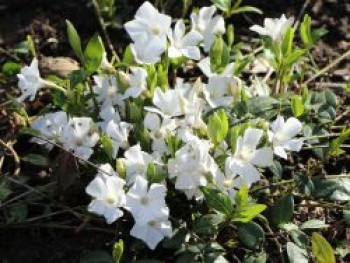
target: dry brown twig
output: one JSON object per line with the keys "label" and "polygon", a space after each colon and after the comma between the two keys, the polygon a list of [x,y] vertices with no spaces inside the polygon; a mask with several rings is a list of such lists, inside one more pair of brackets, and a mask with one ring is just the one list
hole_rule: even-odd
{"label": "dry brown twig", "polygon": [[[18,176],[20,172],[20,159],[17,153],[13,148],[11,144],[13,143],[9,142],[4,142],[1,138],[0,141],[0,146],[5,149],[4,152],[7,150],[10,152],[13,157],[15,166],[15,169],[13,174],[14,176]],[[0,171],[2,167],[0,165]]]}

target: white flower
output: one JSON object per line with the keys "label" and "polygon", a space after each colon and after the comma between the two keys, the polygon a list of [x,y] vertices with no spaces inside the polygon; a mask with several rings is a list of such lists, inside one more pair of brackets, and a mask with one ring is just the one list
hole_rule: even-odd
{"label": "white flower", "polygon": [[40,73],[38,67],[38,61],[35,57],[31,62],[30,66],[26,66],[21,69],[20,74],[17,74],[18,80],[19,78],[18,86],[21,91],[22,91],[22,95],[18,98],[18,101],[21,102],[25,100],[27,97],[32,102],[35,98],[37,91],[43,87],[52,85],[52,83],[43,79],[40,77]]}
{"label": "white flower", "polygon": [[119,93],[119,89],[116,77],[115,76],[103,75],[96,75],[98,76],[93,76],[94,81],[96,84],[93,88],[94,93],[97,95],[97,100],[102,104],[102,108],[107,107],[105,106],[117,105],[122,107],[123,101],[123,99],[122,94]]}
{"label": "white flower", "polygon": [[131,98],[129,97],[135,98],[140,97],[140,96],[143,92],[147,90],[147,72],[145,69],[138,67],[131,67],[132,74],[130,74],[129,79],[129,88],[125,91],[124,96],[124,98]]}
{"label": "white flower", "polygon": [[219,15],[214,16],[216,11],[216,7],[212,5],[213,6],[201,8],[197,14],[193,13],[191,15],[192,26],[192,30],[199,32],[203,36],[204,42],[204,48],[205,52],[209,52],[211,46],[214,40],[216,34],[225,34],[225,23],[223,17]]}
{"label": "white flower", "polygon": [[237,174],[233,173],[232,173],[229,168],[227,172],[226,170],[225,173],[220,173],[218,177],[216,179],[216,183],[219,189],[226,193],[230,198],[233,202],[235,200],[235,196],[237,191],[245,182],[242,176],[238,176]]}
{"label": "white flower", "polygon": [[273,159],[273,154],[272,150],[268,147],[264,147],[259,149],[256,149],[261,138],[263,134],[263,130],[252,128],[248,128],[245,132],[243,138],[242,136],[238,137],[236,144],[236,149],[234,155],[227,158],[225,164],[225,174],[237,174],[242,177],[242,179],[248,187],[253,183],[260,180],[261,174],[255,166],[265,167],[271,164]]}
{"label": "white flower", "polygon": [[149,221],[149,222],[142,224],[140,224],[136,223],[131,230],[130,233],[133,236],[144,241],[151,250],[155,249],[159,242],[165,238],[163,237],[171,237],[172,235],[172,230],[171,223],[169,220],[161,218],[157,218],[159,219],[154,219]]}
{"label": "white flower", "polygon": [[126,202],[125,192],[123,188],[125,184],[124,180],[115,175],[111,176],[106,176],[103,178],[100,176],[96,176],[89,184],[86,189],[86,193],[90,195],[93,199],[88,207],[88,211],[99,215],[104,216],[108,224],[110,224],[114,222],[124,214],[119,208],[124,206]]}
{"label": "white flower", "polygon": [[238,78],[234,77],[226,77],[214,76],[209,78],[208,84],[203,87],[203,93],[208,103],[212,108],[216,108],[222,106],[228,106],[232,103],[234,99],[234,95],[239,96],[241,88],[241,84]]}
{"label": "white flower", "polygon": [[96,144],[99,139],[99,136],[94,130],[92,119],[87,117],[74,117],[69,120],[68,124],[64,127],[61,140],[65,149],[72,152],[76,155],[83,159],[87,160],[92,155],[93,151],[92,149]]}
{"label": "white flower", "polygon": [[115,176],[119,177],[117,173],[114,170],[112,166],[108,163],[107,163],[99,166],[98,172],[96,176],[100,177],[104,182],[110,176]]}
{"label": "white flower", "polygon": [[164,117],[174,117],[182,115],[181,97],[181,93],[176,89],[169,89],[165,91],[163,91],[158,87],[157,87],[154,92],[153,100],[152,101],[156,108],[150,107],[145,107],[146,110],[158,113],[159,114]]}
{"label": "white flower", "polygon": [[[62,136],[63,127],[67,124],[68,120],[67,114],[62,111],[58,111],[60,112],[49,113],[39,117],[32,123],[31,128],[40,132],[41,136],[50,141],[55,142],[59,141],[61,134]],[[49,150],[53,149],[53,145],[39,138],[34,137],[30,141],[38,144],[43,145]]]}
{"label": "white flower", "polygon": [[293,25],[294,19],[293,17],[287,19],[285,15],[284,14],[278,19],[278,18],[274,19],[270,18],[265,18],[264,21],[264,27],[262,27],[258,25],[254,25],[249,29],[261,35],[268,36],[274,41],[278,41],[281,40],[288,28]]}
{"label": "white flower", "polygon": [[170,58],[176,58],[184,56],[191,59],[198,60],[200,59],[200,51],[197,46],[202,39],[202,35],[196,31],[192,31],[186,34],[186,30],[185,25],[182,19],[175,24],[174,31],[170,31],[168,36],[170,41],[170,45],[168,50],[168,54]]}
{"label": "white flower", "polygon": [[135,220],[136,224],[144,224],[152,220],[159,218],[167,218],[169,215],[169,210],[165,203],[166,189],[165,185],[154,183],[148,187],[148,183],[146,179],[141,176],[137,176],[133,185],[128,192],[126,196],[126,204],[125,208],[132,214]]}
{"label": "white flower", "polygon": [[114,158],[116,158],[117,154],[118,154],[119,148],[125,149],[129,147],[128,137],[131,130],[133,126],[131,124],[124,122],[120,122],[116,123],[112,119],[108,124],[106,128],[106,134],[111,138],[112,142],[113,149],[112,156]]}
{"label": "white flower", "polygon": [[297,119],[293,117],[288,118],[285,122],[283,116],[278,116],[276,120],[271,124],[271,131],[269,131],[269,141],[272,142],[273,146],[274,153],[278,156],[282,158],[287,159],[287,155],[286,150],[298,152],[300,151],[303,143],[303,141],[298,139],[291,139],[294,137],[301,131],[302,127],[301,122]]}
{"label": "white flower", "polygon": [[210,64],[210,59],[211,58],[207,57],[203,59],[197,64],[198,66],[201,70],[208,78],[211,77],[217,76],[224,77],[233,77],[234,73],[234,63],[229,63],[223,71],[223,72],[219,74],[215,72],[212,72]]}
{"label": "white flower", "polygon": [[152,140],[152,150],[158,152],[160,155],[169,153],[168,147],[165,140],[167,134],[171,134],[177,127],[176,120],[174,119],[168,118],[164,118],[162,121],[158,114],[150,112],[148,112],[145,117],[144,120],[144,125],[149,131],[150,136]]}
{"label": "white flower", "polygon": [[253,60],[252,65],[251,63],[251,68],[249,72],[253,74],[266,73],[270,72],[268,71],[273,71],[273,67],[271,67],[270,63],[269,65],[269,61],[265,58],[261,56]]}
{"label": "white flower", "polygon": [[154,64],[160,61],[161,60],[161,56],[164,52],[166,48],[166,46],[157,38],[152,38],[154,39],[143,41],[138,41],[130,45],[131,50],[133,55],[136,62],[140,64],[144,64],[149,65]]}
{"label": "white flower", "polygon": [[[176,178],[175,187],[176,189],[185,190],[195,190],[190,192],[194,194],[197,189],[201,186],[205,186],[207,183],[207,176],[211,177],[216,178],[220,172],[217,165],[214,160],[209,154],[210,146],[211,146],[210,141],[202,140],[195,136],[190,134],[186,134],[186,136],[182,136],[187,140],[186,145],[179,149],[176,153],[175,158],[168,160],[168,166],[169,178]],[[193,196],[188,196],[189,199]]]}
{"label": "white flower", "polygon": [[121,119],[119,112],[116,110],[114,106],[110,105],[106,105],[106,106],[102,108],[99,114],[99,116],[102,120],[102,121],[97,123],[97,124],[101,129],[101,130],[105,132],[107,126],[110,121],[114,121],[115,123],[119,123]]}
{"label": "white flower", "polygon": [[135,15],[135,19],[126,23],[124,26],[131,38],[135,42],[141,42],[145,43],[154,39],[159,40],[161,45],[165,47],[166,43],[166,38],[167,34],[170,29],[171,21],[171,17],[167,15],[161,14],[152,4],[147,1],[143,3],[137,11]]}
{"label": "white flower", "polygon": [[141,150],[141,148],[139,144],[129,148],[124,154],[125,158],[124,161],[126,168],[126,180],[129,185],[133,183],[134,183],[136,176],[139,175],[145,177],[147,172],[148,164],[154,161],[155,161],[153,157],[147,153]]}

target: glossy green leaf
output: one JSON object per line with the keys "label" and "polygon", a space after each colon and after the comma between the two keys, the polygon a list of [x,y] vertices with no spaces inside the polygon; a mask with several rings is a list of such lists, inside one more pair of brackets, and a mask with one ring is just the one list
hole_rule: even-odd
{"label": "glossy green leaf", "polygon": [[233,214],[233,204],[229,197],[225,194],[219,190],[208,187],[203,187],[202,189],[203,195],[204,193],[206,204],[207,202],[208,207],[229,217]]}
{"label": "glossy green leaf", "polygon": [[287,195],[278,201],[270,210],[270,220],[274,225],[278,225],[284,223],[289,223],[293,215],[294,207],[294,199],[292,195]]}
{"label": "glossy green leaf", "polygon": [[305,249],[303,249],[291,242],[287,242],[287,252],[288,258],[290,263],[307,263],[309,262],[307,250]]}
{"label": "glossy green leaf", "polygon": [[83,64],[84,60],[84,56],[82,50],[81,41],[79,35],[77,31],[73,25],[70,21],[66,20],[67,28],[67,33],[69,42],[72,48],[77,56],[81,61]]}
{"label": "glossy green leaf", "polygon": [[314,232],[311,239],[312,245],[312,250],[315,257],[317,263],[335,263],[336,261],[333,249],[326,239],[319,234],[315,232]]}
{"label": "glossy green leaf", "polygon": [[223,141],[226,137],[228,130],[228,121],[226,113],[223,109],[219,109],[221,110],[215,112],[209,117],[208,128],[209,137],[214,144],[217,145]]}
{"label": "glossy green leaf", "polygon": [[122,239],[118,240],[120,241],[114,243],[112,254],[113,258],[113,263],[118,263],[120,262],[123,255],[124,247],[124,243]]}
{"label": "glossy green leaf", "polygon": [[297,117],[301,116],[304,112],[304,106],[301,97],[297,95],[294,95],[291,100],[291,106],[294,116]]}
{"label": "glossy green leaf", "polygon": [[326,222],[316,219],[312,219],[303,223],[300,227],[302,230],[309,229],[320,229],[329,227],[329,225],[327,224],[324,223]]}
{"label": "glossy green leaf", "polygon": [[90,39],[90,40],[85,49],[84,54],[84,67],[89,74],[91,74],[95,72],[100,66],[103,58],[104,52],[104,46],[102,41],[100,37],[96,34]]}
{"label": "glossy green leaf", "polygon": [[246,246],[250,248],[254,248],[258,246],[261,242],[264,242],[265,238],[265,234],[263,229],[262,229],[260,225],[252,221],[245,224],[240,225],[238,228],[238,236],[242,243]]}

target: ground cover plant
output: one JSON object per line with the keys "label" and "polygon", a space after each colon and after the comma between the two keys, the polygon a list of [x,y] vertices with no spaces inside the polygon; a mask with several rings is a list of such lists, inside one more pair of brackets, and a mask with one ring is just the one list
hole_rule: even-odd
{"label": "ground cover plant", "polygon": [[[72,21],[65,20],[65,33],[72,51],[72,58],[63,57],[59,52],[55,57],[45,57],[34,34],[28,34],[26,39],[11,49],[0,49],[3,55],[0,79],[4,91],[0,103],[3,116],[0,163],[0,227],[7,239],[21,239],[24,234],[17,229],[31,229],[44,240],[46,235],[55,237],[63,232],[73,235],[85,234],[88,241],[67,243],[73,253],[64,252],[57,258],[51,246],[46,257],[30,252],[11,251],[5,241],[1,241],[6,249],[0,249],[4,262],[138,262],[345,262],[349,260],[350,191],[349,158],[349,74],[346,68],[342,73],[341,84],[322,81],[323,76],[350,57],[350,47],[329,63],[319,65],[314,52],[319,42],[330,33],[326,25],[314,26],[313,18],[305,12],[310,1],[305,2],[297,16],[282,14],[267,18],[259,8],[244,1],[215,0],[199,3],[183,0],[180,5],[175,1],[139,1],[128,11],[127,4],[116,1],[88,1],[98,20],[99,32],[84,37]],[[245,29],[251,33],[244,42],[234,21],[235,17],[262,16],[262,23],[252,23]],[[115,47],[107,30],[119,26],[120,43]],[[114,19],[123,10],[131,15],[121,22]],[[60,244],[66,241],[61,235]]]}

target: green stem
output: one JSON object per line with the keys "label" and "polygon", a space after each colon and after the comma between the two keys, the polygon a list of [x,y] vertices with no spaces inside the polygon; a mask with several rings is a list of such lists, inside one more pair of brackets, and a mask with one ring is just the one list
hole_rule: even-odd
{"label": "green stem", "polygon": [[49,87],[51,89],[63,92],[66,96],[67,94],[67,90],[64,88],[52,82],[47,82],[47,87]]}

